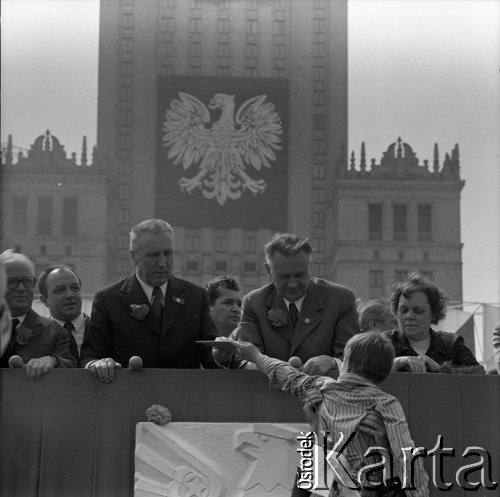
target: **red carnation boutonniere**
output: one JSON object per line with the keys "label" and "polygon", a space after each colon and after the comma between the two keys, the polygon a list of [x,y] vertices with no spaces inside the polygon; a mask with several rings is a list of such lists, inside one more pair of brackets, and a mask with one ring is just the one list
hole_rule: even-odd
{"label": "red carnation boutonniere", "polygon": [[130,306],[131,310],[131,314],[135,319],[140,320],[144,320],[146,316],[149,312],[149,306],[145,304],[131,304]]}
{"label": "red carnation boutonniere", "polygon": [[29,340],[30,340],[33,333],[31,329],[20,325],[16,328],[16,340],[17,344],[22,345],[20,346],[27,344]]}
{"label": "red carnation boutonniere", "polygon": [[280,327],[286,325],[288,321],[288,317],[286,312],[280,309],[270,309],[268,312],[267,316],[270,321],[271,321],[272,325],[276,327]]}

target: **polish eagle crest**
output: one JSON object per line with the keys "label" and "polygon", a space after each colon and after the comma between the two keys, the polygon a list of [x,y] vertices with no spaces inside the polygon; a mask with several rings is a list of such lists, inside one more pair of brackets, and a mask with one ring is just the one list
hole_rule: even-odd
{"label": "polish eagle crest", "polygon": [[[184,171],[194,165],[198,165],[198,173],[191,178],[182,177],[177,181],[181,191],[191,193],[198,188],[207,199],[215,199],[222,207],[228,199],[238,200],[245,189],[254,195],[265,192],[267,185],[264,179],[253,179],[247,171],[248,165],[259,171],[264,167],[270,168],[272,162],[276,160],[275,150],[281,149],[281,135],[283,131],[280,116],[275,110],[274,104],[266,100],[266,95],[259,95],[245,101],[235,113],[235,96],[222,93],[215,94],[207,106],[197,98],[187,93],[179,92],[179,99],[173,99],[165,113],[165,119],[162,126],[163,135],[162,142],[168,150],[167,158],[174,160],[173,165],[182,164]],[[212,123],[210,111],[220,110],[220,118]]]}

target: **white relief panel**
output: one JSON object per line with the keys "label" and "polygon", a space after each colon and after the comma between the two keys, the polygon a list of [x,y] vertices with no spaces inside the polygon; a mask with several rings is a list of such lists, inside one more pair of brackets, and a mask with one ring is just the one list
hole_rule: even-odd
{"label": "white relief panel", "polygon": [[270,423],[170,423],[162,427],[145,421],[137,424],[136,435],[134,497],[289,497],[299,461],[297,436],[302,432],[308,432],[308,424]]}

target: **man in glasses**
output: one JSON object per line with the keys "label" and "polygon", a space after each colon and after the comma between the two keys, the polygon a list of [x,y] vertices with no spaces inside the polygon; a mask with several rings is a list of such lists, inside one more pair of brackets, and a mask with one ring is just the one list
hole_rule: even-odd
{"label": "man in glasses", "polygon": [[12,316],[12,331],[10,340],[5,352],[0,361],[0,367],[7,367],[9,358],[15,355],[20,356],[25,366],[27,379],[35,380],[48,373],[54,367],[77,367],[77,358],[70,353],[70,343],[67,331],[55,322],[39,315],[31,308],[33,300],[36,279],[34,275],[34,265],[27,255],[16,253],[12,250],[7,250],[0,254],[0,260],[4,265],[7,278],[7,289],[5,297]]}

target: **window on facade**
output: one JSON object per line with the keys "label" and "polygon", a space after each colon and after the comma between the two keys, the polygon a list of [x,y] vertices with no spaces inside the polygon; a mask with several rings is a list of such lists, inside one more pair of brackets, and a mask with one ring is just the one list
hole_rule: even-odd
{"label": "window on facade", "polygon": [[201,74],[201,66],[197,64],[194,64],[189,67],[189,72],[191,76],[200,76]]}
{"label": "window on facade", "polygon": [[230,51],[230,46],[228,42],[220,42],[219,41],[217,51],[218,49],[218,56],[221,57],[229,57]]}
{"label": "window on facade", "polygon": [[123,13],[122,20],[122,26],[125,28],[133,28],[133,20],[134,22],[133,14],[131,13]]}
{"label": "window on facade", "polygon": [[323,212],[314,212],[313,215],[313,227],[316,228],[324,228],[325,226],[325,213]]}
{"label": "window on facade", "polygon": [[408,271],[406,270],[395,270],[394,273],[394,281],[397,282],[402,282],[407,280],[408,276]]}
{"label": "window on facade", "polygon": [[125,77],[131,77],[133,74],[133,62],[131,61],[123,61],[121,65],[122,71],[122,76]]}
{"label": "window on facade", "polygon": [[324,81],[325,79],[325,67],[323,66],[314,66],[313,70],[313,74],[314,80],[319,81]]}
{"label": "window on facade", "polygon": [[121,135],[120,138],[120,148],[123,150],[129,150],[131,147],[131,140],[129,135]]}
{"label": "window on facade", "polygon": [[197,261],[186,261],[186,270],[189,271],[198,271],[199,267],[199,262]]}
{"label": "window on facade", "polygon": [[249,58],[257,58],[258,54],[258,45],[254,43],[250,43],[245,46],[246,57]]}
{"label": "window on facade", "polygon": [[282,11],[280,12],[286,11],[286,8],[288,0],[275,0],[274,4],[275,6],[276,11]]}
{"label": "window on facade", "polygon": [[217,68],[217,75],[220,76],[229,76],[229,67],[225,65],[219,65]]}
{"label": "window on facade", "polygon": [[201,18],[191,18],[190,21],[190,32],[193,33],[201,33],[202,22]]}
{"label": "window on facade", "polygon": [[313,243],[315,247],[317,253],[324,253],[326,248],[325,239],[324,237],[314,237],[313,239]]}
{"label": "window on facade", "polygon": [[127,209],[119,209],[118,212],[118,223],[123,224],[129,224],[130,222],[130,211]]}
{"label": "window on facade", "polygon": [[325,55],[325,43],[323,42],[315,42],[313,45],[313,56],[316,57],[324,57]]}
{"label": "window on facade", "polygon": [[256,251],[256,240],[255,236],[244,236],[243,239],[243,251],[246,253],[255,253]]}
{"label": "window on facade", "polygon": [[318,153],[323,154],[325,153],[326,141],[323,139],[314,139],[313,144],[313,151],[316,155]]}
{"label": "window on facade", "polygon": [[244,272],[255,272],[256,270],[256,264],[255,262],[245,261],[243,267]]}
{"label": "window on facade", "polygon": [[119,199],[129,199],[130,197],[130,185],[128,184],[120,184],[119,187],[118,191],[118,195]]}
{"label": "window on facade", "polygon": [[324,33],[325,31],[325,19],[322,17],[316,17],[313,22],[314,28],[314,32],[318,34]]}
{"label": "window on facade", "polygon": [[383,272],[382,270],[370,270],[369,273],[369,284],[370,288],[374,288],[381,289],[384,287]]}
{"label": "window on facade", "polygon": [[227,251],[227,237],[222,235],[216,235],[215,240],[215,252],[222,253],[226,253]]}
{"label": "window on facade", "polygon": [[123,37],[121,41],[122,41],[122,53],[128,54],[133,52],[133,38],[129,37]]}
{"label": "window on facade", "polygon": [[132,112],[129,110],[122,110],[120,113],[121,125],[124,126],[130,126],[132,123]]}
{"label": "window on facade", "polygon": [[284,59],[286,55],[286,50],[285,45],[277,44],[275,44],[274,47],[274,57],[277,59]]}
{"label": "window on facade", "polygon": [[125,233],[119,233],[117,236],[117,240],[118,248],[121,249],[128,249],[129,247],[129,235]]}
{"label": "window on facade", "polygon": [[418,241],[422,242],[432,241],[432,208],[430,204],[418,204]]}
{"label": "window on facade", "polygon": [[53,203],[53,199],[49,197],[42,197],[38,199],[38,212],[37,233],[41,235],[46,235],[52,233],[52,221]]}
{"label": "window on facade", "polygon": [[173,55],[173,43],[170,41],[163,41],[162,44],[162,56],[167,57],[172,57]]}
{"label": "window on facade", "polygon": [[218,32],[224,34],[229,33],[229,19],[224,18],[220,18],[218,21]]}
{"label": "window on facade", "polygon": [[62,214],[62,235],[75,235],[77,231],[77,197],[68,197],[63,199]]}
{"label": "window on facade", "polygon": [[314,90],[313,97],[313,102],[315,106],[324,106],[325,104],[325,91],[323,90]]}
{"label": "window on facade", "polygon": [[220,272],[226,272],[227,270],[227,261],[215,261],[215,271]]}
{"label": "window on facade", "polygon": [[313,202],[316,203],[321,203],[325,201],[325,192],[324,188],[313,188]]}
{"label": "window on facade", "polygon": [[286,75],[286,69],[284,68],[275,67],[273,70],[273,77],[280,78],[284,78]]}
{"label": "window on facade", "polygon": [[393,237],[394,241],[407,241],[407,204],[393,204]]}
{"label": "window on facade", "polygon": [[191,234],[186,236],[185,241],[185,248],[187,252],[199,252],[200,248],[200,240],[198,236],[194,234]]}
{"label": "window on facade", "polygon": [[274,28],[274,34],[279,35],[284,35],[286,31],[286,21],[283,19],[277,19],[275,20],[274,21],[274,25],[273,30]]}
{"label": "window on facade", "polygon": [[228,8],[228,4],[229,0],[219,0],[219,8],[222,10],[227,10]]}
{"label": "window on facade", "polygon": [[255,67],[245,67],[245,77],[257,77],[257,68]]}
{"label": "window on facade", "polygon": [[319,179],[321,179],[325,178],[325,164],[321,161],[325,160],[323,156],[316,156],[316,154],[314,158],[315,162],[313,168],[313,174],[314,178]]}
{"label": "window on facade", "polygon": [[12,230],[12,234],[19,235],[26,234],[27,230],[27,225],[28,199],[26,196],[15,196],[13,199],[13,209]]}
{"label": "window on facade", "polygon": [[254,11],[256,11],[258,6],[258,1],[256,0],[247,0],[247,10]]}
{"label": "window on facade", "polygon": [[247,19],[246,22],[246,33],[249,34],[257,34],[257,31],[258,23],[257,19]]}
{"label": "window on facade", "polygon": [[198,10],[202,8],[202,0],[191,0],[191,5],[192,9]]}
{"label": "window on facade", "polygon": [[174,25],[174,21],[173,17],[164,17],[162,20],[162,28],[164,32],[169,32],[169,33],[173,32]]}
{"label": "window on facade", "polygon": [[131,86],[122,86],[121,89],[121,97],[122,101],[127,102],[131,102],[133,98],[133,91]]}
{"label": "window on facade", "polygon": [[326,124],[326,116],[323,114],[315,114],[313,120],[313,124],[314,130],[325,130]]}
{"label": "window on facade", "polygon": [[323,262],[315,262],[314,267],[314,274],[318,276],[319,277],[325,277],[326,275],[326,264]]}
{"label": "window on facade", "polygon": [[192,41],[189,46],[189,55],[193,57],[200,57],[201,55],[201,42],[199,41]]}
{"label": "window on facade", "polygon": [[369,204],[369,222],[368,220],[369,228],[369,240],[377,241],[382,240],[383,232],[382,204]]}

